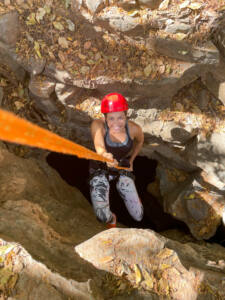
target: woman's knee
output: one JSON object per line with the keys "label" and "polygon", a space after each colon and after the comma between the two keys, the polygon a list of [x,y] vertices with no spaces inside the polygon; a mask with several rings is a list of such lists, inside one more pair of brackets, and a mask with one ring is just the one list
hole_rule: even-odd
{"label": "woman's knee", "polygon": [[126,199],[126,198],[130,198],[130,194],[131,195],[135,196],[135,198],[139,198],[138,195],[136,187],[133,179],[127,176],[123,175],[121,175],[118,180],[116,186],[118,191],[122,197]]}
{"label": "woman's knee", "polygon": [[111,221],[112,217],[112,214],[110,210],[109,203],[109,182],[105,174],[99,174],[95,176],[90,180],[90,194],[93,207],[96,216],[99,221],[103,223],[107,223]]}
{"label": "woman's knee", "polygon": [[134,220],[139,221],[143,220],[143,206],[136,189],[134,181],[130,177],[124,176],[120,176],[120,177],[117,183],[117,188],[124,201],[125,204],[128,211]]}
{"label": "woman's knee", "polygon": [[135,184],[132,178],[129,177],[124,175],[120,175],[117,182],[117,189],[122,189],[127,188],[127,187],[136,189],[135,186]]}

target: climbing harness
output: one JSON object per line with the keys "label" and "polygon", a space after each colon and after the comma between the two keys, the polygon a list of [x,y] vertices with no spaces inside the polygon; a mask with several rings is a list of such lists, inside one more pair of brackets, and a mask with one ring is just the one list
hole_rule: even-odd
{"label": "climbing harness", "polygon": [[[105,162],[112,162],[112,160],[106,158],[100,155],[95,152],[88,149],[58,135],[31,123],[28,121],[17,116],[10,112],[0,109],[0,139],[10,142],[49,150],[66,154],[76,155],[77,157]],[[118,165],[117,169],[122,169],[126,170],[128,168],[120,167]]]}

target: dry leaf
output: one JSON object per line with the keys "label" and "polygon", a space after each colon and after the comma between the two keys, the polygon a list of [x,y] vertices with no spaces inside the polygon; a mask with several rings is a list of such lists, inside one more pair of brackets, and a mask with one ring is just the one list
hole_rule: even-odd
{"label": "dry leaf", "polygon": [[135,263],[134,266],[135,276],[136,284],[139,284],[142,278],[141,272],[140,271],[137,265]]}
{"label": "dry leaf", "polygon": [[45,10],[47,14],[50,14],[51,10],[51,7],[50,6],[46,4],[44,7]]}
{"label": "dry leaf", "polygon": [[168,9],[168,7],[170,0],[165,0],[160,4],[159,9],[160,10],[164,10]]}
{"label": "dry leaf", "polygon": [[189,3],[190,5],[190,0],[186,0],[188,1],[185,1],[181,4],[179,5],[180,9],[182,9],[188,7]]}
{"label": "dry leaf", "polygon": [[78,57],[82,60],[85,60],[86,58],[86,56],[80,53],[78,53]]}
{"label": "dry leaf", "polygon": [[133,9],[129,11],[128,14],[128,15],[132,17],[136,17],[139,16],[139,11],[135,9]]}
{"label": "dry leaf", "polygon": [[166,269],[171,268],[171,265],[165,264],[161,264],[160,267],[161,270],[165,270]]}
{"label": "dry leaf", "polygon": [[80,72],[84,75],[90,71],[90,67],[86,66],[82,66],[80,71],[82,71]]}
{"label": "dry leaf", "polygon": [[144,72],[145,76],[147,77],[151,74],[152,68],[152,67],[149,63],[149,65],[145,67]]}
{"label": "dry leaf", "polygon": [[188,54],[188,51],[184,50],[179,50],[178,53],[182,55],[184,55]]}
{"label": "dry leaf", "polygon": [[27,18],[26,24],[29,26],[31,25],[35,25],[36,24],[35,13],[31,13]]}
{"label": "dry leaf", "polygon": [[24,108],[24,104],[23,103],[19,101],[15,101],[14,103],[16,107],[17,110],[20,110],[23,106]]}
{"label": "dry leaf", "polygon": [[177,33],[173,36],[175,36],[176,40],[183,40],[187,35],[183,33]]}
{"label": "dry leaf", "polygon": [[53,25],[56,29],[61,31],[64,30],[64,26],[59,22],[55,22],[57,21],[53,22]]}
{"label": "dry leaf", "polygon": [[193,10],[197,10],[201,8],[202,7],[202,3],[194,2],[195,3],[190,3],[192,4],[188,5],[188,9],[189,8]]}
{"label": "dry leaf", "polygon": [[7,85],[7,83],[5,79],[1,79],[0,82],[0,86],[2,87],[6,87]]}
{"label": "dry leaf", "polygon": [[159,68],[159,73],[162,74],[164,73],[166,69],[165,65],[160,65]]}
{"label": "dry leaf", "polygon": [[75,40],[73,43],[73,47],[77,47],[79,45],[79,41]]}
{"label": "dry leaf", "polygon": [[74,62],[72,61],[66,61],[65,64],[64,64],[66,69],[69,69],[74,66]]}
{"label": "dry leaf", "polygon": [[154,282],[152,277],[144,268],[142,271],[143,276],[145,280],[142,283],[146,289],[151,290],[154,286]]}
{"label": "dry leaf", "polygon": [[36,19],[39,24],[41,20],[42,21],[46,13],[46,10],[45,9],[41,7],[42,8],[39,8],[37,13],[36,14]]}
{"label": "dry leaf", "polygon": [[138,70],[134,72],[135,77],[142,77],[143,75],[142,71]]}
{"label": "dry leaf", "polygon": [[49,50],[48,53],[49,57],[54,60],[56,59],[52,51]]}
{"label": "dry leaf", "polygon": [[131,64],[129,62],[127,63],[128,71],[129,72],[130,72],[132,68]]}
{"label": "dry leaf", "polygon": [[101,54],[99,52],[95,54],[95,60],[97,61],[101,59]]}
{"label": "dry leaf", "polygon": [[94,61],[90,59],[91,60],[87,60],[87,63],[90,65],[92,65],[96,63]]}
{"label": "dry leaf", "polygon": [[36,40],[34,43],[34,49],[37,54],[39,58],[42,58],[42,56],[40,52],[40,45]]}
{"label": "dry leaf", "polygon": [[166,74],[170,74],[172,71],[171,65],[167,64],[166,67]]}
{"label": "dry leaf", "polygon": [[11,4],[10,0],[5,0],[4,2],[4,6],[5,5],[7,6]]}
{"label": "dry leaf", "polygon": [[107,263],[113,260],[115,258],[112,256],[107,256],[105,257],[104,257],[99,260],[101,264],[102,263]]}
{"label": "dry leaf", "polygon": [[86,43],[85,41],[84,48],[85,49],[87,50],[90,49],[91,45],[91,41],[87,41]]}
{"label": "dry leaf", "polygon": [[58,56],[61,62],[64,63],[66,59],[66,58],[63,53],[62,51],[58,51]]}
{"label": "dry leaf", "polygon": [[194,199],[196,197],[194,193],[192,195],[191,193],[188,197],[188,199]]}
{"label": "dry leaf", "polygon": [[162,259],[168,258],[169,257],[173,255],[174,251],[168,248],[165,248],[161,250],[157,255],[157,257],[161,258]]}
{"label": "dry leaf", "polygon": [[67,49],[69,47],[69,43],[65,37],[59,37],[58,39],[58,43],[62,48]]}
{"label": "dry leaf", "polygon": [[67,10],[71,4],[71,0],[65,0],[65,6]]}
{"label": "dry leaf", "polygon": [[[103,240],[101,241],[103,245],[112,245],[112,239],[106,239],[108,240]],[[85,102],[84,100],[83,105]],[[88,105],[89,107],[89,104]]]}
{"label": "dry leaf", "polygon": [[55,20],[56,16],[57,15],[53,14],[51,16],[50,14],[49,20],[52,22]]}
{"label": "dry leaf", "polygon": [[71,20],[67,19],[66,21],[68,26],[68,28],[70,31],[74,31],[75,30],[75,26],[73,22]]}

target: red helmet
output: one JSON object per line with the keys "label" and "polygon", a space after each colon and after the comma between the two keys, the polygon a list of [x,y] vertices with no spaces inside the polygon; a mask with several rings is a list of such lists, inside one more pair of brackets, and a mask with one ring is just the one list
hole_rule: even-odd
{"label": "red helmet", "polygon": [[116,112],[120,111],[124,111],[128,110],[128,104],[126,100],[121,94],[117,93],[110,93],[103,98],[101,104],[101,112],[104,113]]}

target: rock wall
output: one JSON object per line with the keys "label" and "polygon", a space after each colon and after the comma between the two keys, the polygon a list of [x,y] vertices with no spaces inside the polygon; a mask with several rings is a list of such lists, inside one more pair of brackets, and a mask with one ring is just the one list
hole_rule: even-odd
{"label": "rock wall", "polygon": [[[193,237],[198,240],[208,239],[214,235],[217,229],[225,221],[225,127],[224,119],[225,91],[224,6],[218,1],[185,1],[121,0],[74,0],[68,1],[0,0],[0,106],[37,124],[92,149],[89,127],[92,119],[100,117],[100,99],[108,92],[115,91],[124,94],[129,103],[128,117],[142,126],[145,136],[145,142],[141,154],[158,161],[156,186],[160,193],[159,200],[165,212],[186,223]],[[82,260],[74,252],[73,247],[104,229],[95,219],[90,206],[79,192],[65,184],[43,161],[44,151],[17,146],[7,145],[11,152],[17,153],[17,157],[1,147],[0,162],[2,169],[0,180],[0,228],[1,238],[21,245],[1,242],[1,253],[5,262],[4,280],[0,280],[1,296],[7,298],[11,294],[14,299],[22,299],[18,296],[23,289],[23,299],[48,297],[48,299],[84,299],[91,297],[98,299],[116,297],[122,294],[124,299],[129,299],[128,291],[136,299],[157,299],[171,295],[175,299],[220,299],[224,298],[223,290],[224,254],[220,247],[219,258],[212,255],[218,251],[217,246],[189,244],[185,246],[171,242],[148,231],[120,230],[107,232],[97,236],[75,249],[79,254],[98,268],[126,278],[124,282],[118,281],[115,276],[110,278]],[[147,251],[133,260],[126,256],[126,246],[111,243],[107,236],[116,237],[124,235],[131,243],[135,253]],[[29,256],[29,265],[20,257],[18,250],[25,254],[23,247],[36,259],[46,265],[48,269],[40,265]],[[151,264],[148,263],[149,241],[153,239],[160,248],[155,250]],[[36,269],[43,275],[38,279],[39,289],[32,280]],[[99,239],[109,245],[107,257],[105,247],[99,245]],[[86,281],[92,277],[93,283],[78,284],[74,281]],[[17,260],[18,270],[14,270],[13,259]],[[142,242],[136,250],[135,244],[140,238]],[[45,277],[47,273],[50,284],[46,286]],[[92,251],[98,245],[97,253]],[[51,271],[61,274],[55,276]],[[25,292],[25,283],[29,288]],[[27,264],[26,268],[20,265]]]}
{"label": "rock wall", "polygon": [[[82,242],[104,229],[105,227],[96,221],[91,206],[79,191],[69,186],[60,178],[58,174],[45,163],[37,160],[20,158],[10,153],[1,143],[0,156],[1,171],[0,186],[1,201],[0,210],[0,228],[1,238],[7,241],[11,241],[15,244],[0,243],[1,263],[6,259],[5,266],[1,264],[0,290],[5,296],[10,294],[11,275],[15,276],[12,288],[16,285],[14,292],[15,299],[30,299],[32,294],[34,299],[44,299],[45,295],[49,294],[48,299],[65,299],[69,297],[73,299],[86,299],[91,292],[89,288],[89,283],[80,285],[76,282],[87,281],[91,278],[97,282],[101,282],[104,274],[99,273],[92,267],[85,264],[73,251],[74,245]],[[4,282],[3,275],[7,277]],[[73,280],[67,281],[68,277]],[[25,247],[26,251],[21,248]]]}
{"label": "rock wall", "polygon": [[[88,147],[92,148],[89,128],[92,118],[100,118],[100,100],[103,95],[112,91],[122,92],[127,98],[130,106],[129,117],[142,126],[145,136],[145,142],[142,154],[156,159],[165,170],[158,173],[164,210],[186,223],[195,237],[199,239],[212,237],[223,218],[225,166],[224,165],[224,95],[223,88],[225,80],[224,63],[223,29],[224,7],[218,2],[198,2],[186,1],[177,5],[176,1],[96,1],[70,1],[60,2],[56,0],[42,1],[37,3],[31,1],[0,1],[0,59],[5,69],[0,70],[2,77],[2,89],[9,81],[13,87],[2,99],[2,105],[22,116],[63,136]],[[186,172],[187,182],[183,187],[199,203],[208,203],[214,209],[196,221],[193,212],[180,212],[175,202],[188,207],[188,196],[179,193],[180,180],[174,177],[172,182],[170,176],[164,176],[162,172],[173,173],[173,169]],[[176,195],[169,196],[170,190],[164,187],[172,185]],[[200,193],[196,194],[196,180]],[[24,79],[28,80],[27,86]]]}

